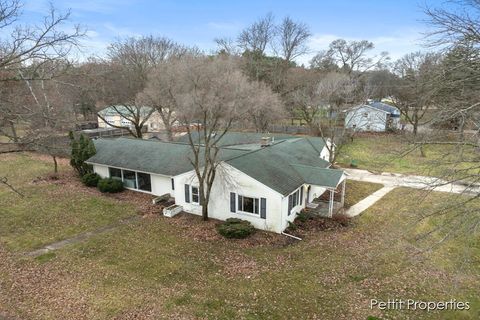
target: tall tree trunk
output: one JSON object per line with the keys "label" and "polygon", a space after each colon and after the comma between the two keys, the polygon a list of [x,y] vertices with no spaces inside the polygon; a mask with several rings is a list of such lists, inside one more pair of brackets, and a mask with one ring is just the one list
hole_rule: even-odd
{"label": "tall tree trunk", "polygon": [[203,201],[202,210],[202,217],[203,221],[208,221],[209,217],[208,219],[208,203],[204,202]]}
{"label": "tall tree trunk", "polygon": [[12,134],[12,139],[14,143],[18,142],[18,138],[17,133],[14,122],[13,120],[9,120],[10,125]]}
{"label": "tall tree trunk", "polygon": [[417,129],[418,124],[416,123],[414,123],[413,126],[413,136],[415,137],[417,136],[418,128]]}
{"label": "tall tree trunk", "polygon": [[52,156],[54,163],[54,172],[55,174],[58,173],[58,165],[57,161],[56,156]]}
{"label": "tall tree trunk", "polygon": [[413,127],[413,132],[414,142],[416,138],[417,137],[418,129],[419,120],[418,119],[418,112],[416,109],[413,114],[411,123]]}
{"label": "tall tree trunk", "polygon": [[206,193],[204,189],[204,185],[203,183],[199,183],[199,195],[200,201],[202,208],[202,217],[203,221],[208,221],[208,207],[209,199],[207,199]]}
{"label": "tall tree trunk", "polygon": [[[465,117],[462,116],[460,121],[459,132],[459,141],[461,142],[465,142]],[[458,152],[459,158],[463,160],[464,152],[464,146],[460,144],[458,146]]]}
{"label": "tall tree trunk", "polygon": [[422,145],[420,145],[420,149],[421,157],[426,157],[426,152],[425,154],[424,146]]}
{"label": "tall tree trunk", "polygon": [[173,137],[172,126],[168,123],[168,124],[166,123],[164,124],[167,137],[168,142],[169,141],[173,141]]}
{"label": "tall tree trunk", "polygon": [[142,127],[135,125],[135,129],[136,137],[137,138],[141,139],[143,137],[142,128]]}

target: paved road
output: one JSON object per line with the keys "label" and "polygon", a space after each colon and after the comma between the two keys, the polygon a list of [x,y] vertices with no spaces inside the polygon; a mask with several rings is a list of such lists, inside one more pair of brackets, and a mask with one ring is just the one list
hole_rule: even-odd
{"label": "paved road", "polygon": [[421,176],[414,176],[399,174],[388,173],[376,174],[370,172],[366,170],[354,169],[345,169],[348,175],[347,179],[383,184],[383,187],[346,210],[345,213],[351,217],[358,215],[367,209],[396,187],[407,187],[411,188],[453,193],[475,195],[480,193],[480,186],[467,186],[448,182],[438,178]]}

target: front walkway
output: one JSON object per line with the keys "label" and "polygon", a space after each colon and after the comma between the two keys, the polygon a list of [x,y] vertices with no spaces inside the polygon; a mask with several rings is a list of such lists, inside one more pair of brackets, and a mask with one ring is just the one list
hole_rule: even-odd
{"label": "front walkway", "polygon": [[360,201],[346,210],[345,209],[345,214],[351,217],[358,215],[367,209],[379,200],[389,192],[395,188],[396,187],[390,186],[384,186],[384,187],[378,190]]}
{"label": "front walkway", "polygon": [[358,215],[367,209],[396,187],[407,187],[417,189],[421,189],[433,191],[446,192],[459,194],[476,195],[480,192],[480,185],[469,186],[452,183],[438,178],[432,177],[387,173],[375,174],[366,170],[354,169],[345,169],[348,175],[348,179],[382,184],[385,186],[369,196],[365,198],[345,211],[346,214],[352,217]]}
{"label": "front walkway", "polygon": [[66,239],[44,246],[44,247],[28,253],[26,254],[30,256],[36,257],[49,252],[60,249],[68,245],[78,243],[84,241],[93,236],[99,234],[112,230],[118,227],[123,224],[129,223],[138,220],[142,216],[136,215],[134,216],[123,219],[118,222],[114,224],[102,227],[93,231],[85,232],[77,235],[71,238]]}

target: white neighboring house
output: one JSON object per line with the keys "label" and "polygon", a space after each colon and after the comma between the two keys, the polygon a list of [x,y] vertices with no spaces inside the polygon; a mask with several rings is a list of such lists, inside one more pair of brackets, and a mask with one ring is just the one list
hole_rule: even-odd
{"label": "white neighboring house", "polygon": [[[325,147],[321,138],[287,136],[279,137],[267,144],[260,142],[262,134],[229,133],[222,138],[223,143],[219,153],[220,164],[218,168],[209,203],[209,217],[222,220],[234,217],[250,221],[256,228],[279,233],[283,232],[300,211],[325,192],[330,191],[328,215],[333,213],[334,192],[341,193],[342,205],[345,191],[345,175],[342,170],[330,169],[330,163],[322,158],[325,154]],[[201,215],[202,209],[199,197],[198,182],[189,159],[191,148],[189,144],[125,138],[99,139],[94,141],[97,153],[86,162],[92,164],[95,172],[103,177],[110,177],[123,180],[125,188],[158,196],[169,195],[175,199],[175,204],[181,206],[185,212]],[[252,139],[256,139],[257,143],[252,143]]]}
{"label": "white neighboring house", "polygon": [[[124,114],[130,117],[129,112],[122,106],[118,106],[114,107],[110,106],[99,111],[99,113],[106,121],[101,118],[97,116],[98,126],[100,128],[111,128],[114,126],[131,126],[132,124],[129,120],[121,115]],[[158,132],[164,129],[163,121],[158,111],[154,111],[146,121],[145,124],[146,129],[150,132]],[[151,109],[150,107],[141,107],[141,114],[144,114],[145,116],[150,113]]]}
{"label": "white neighboring house", "polygon": [[400,125],[400,113],[399,109],[390,105],[380,102],[371,102],[364,105],[360,105],[345,111],[346,112],[345,121],[345,127],[353,129],[357,131],[370,131],[383,132],[394,129],[398,129]]}

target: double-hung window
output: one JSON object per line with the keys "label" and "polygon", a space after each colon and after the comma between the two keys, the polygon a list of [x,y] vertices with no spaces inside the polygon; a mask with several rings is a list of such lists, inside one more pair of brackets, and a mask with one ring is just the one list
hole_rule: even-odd
{"label": "double-hung window", "polygon": [[230,213],[245,213],[257,215],[262,219],[266,219],[267,203],[267,198],[256,198],[239,195],[234,192],[230,192]]}
{"label": "double-hung window", "polygon": [[255,214],[259,214],[259,199],[257,198],[248,197],[244,196],[238,195],[238,210],[243,212]]}
{"label": "double-hung window", "polygon": [[195,186],[190,186],[192,185],[185,184],[185,202],[188,203],[198,204],[200,203],[199,192],[199,188]]}
{"label": "double-hung window", "polygon": [[194,203],[198,204],[199,202],[199,191],[198,187],[193,186],[191,187],[192,203]]}

